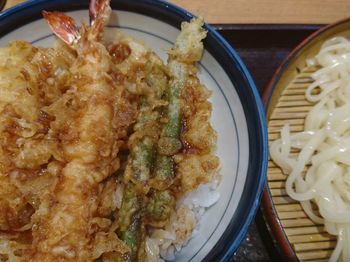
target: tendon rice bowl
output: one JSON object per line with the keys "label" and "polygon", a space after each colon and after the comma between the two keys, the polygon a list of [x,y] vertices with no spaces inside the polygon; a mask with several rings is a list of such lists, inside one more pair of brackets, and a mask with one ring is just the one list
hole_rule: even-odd
{"label": "tendon rice bowl", "polygon": [[103,29],[108,20],[111,9],[107,0],[93,0],[90,5],[90,25],[81,24],[80,30],[72,18],[62,13],[42,11],[51,29],[59,39],[53,48],[36,47],[24,41],[15,41],[0,50],[0,152],[0,261],[144,261],[174,260],[176,253],[201,229],[200,220],[206,209],[218,202],[219,194],[216,190],[220,180],[218,173],[219,160],[215,153],[217,135],[210,122],[212,106],[208,100],[211,94],[197,77],[197,65],[203,53],[203,40],[206,36],[202,19],[198,18],[182,24],[182,29],[174,45],[169,51],[166,64],[148,47],[124,33],[118,32],[112,35],[103,35]]}

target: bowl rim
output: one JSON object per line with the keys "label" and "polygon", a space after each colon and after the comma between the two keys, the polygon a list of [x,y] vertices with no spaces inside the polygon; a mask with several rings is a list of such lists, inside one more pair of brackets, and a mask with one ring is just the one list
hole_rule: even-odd
{"label": "bowl rim", "polygon": [[[268,145],[267,128],[264,110],[258,90],[252,77],[242,60],[232,46],[211,26],[205,23],[204,28],[208,31],[208,35],[219,45],[214,48],[217,50],[221,49],[227,56],[226,60],[231,62],[225,65],[224,62],[217,60],[224,69],[234,86],[237,92],[240,87],[234,84],[233,77],[229,73],[230,70],[237,70],[240,74],[241,80],[248,88],[248,90],[241,90],[238,94],[244,110],[247,124],[253,121],[257,130],[250,130],[248,127],[249,135],[249,159],[253,154],[258,156],[253,156],[257,163],[253,167],[254,170],[250,170],[251,165],[251,161],[249,161],[247,173],[243,191],[236,210],[227,228],[214,247],[205,257],[204,261],[211,261],[215,258],[216,260],[225,261],[237,250],[248,231],[253,221],[259,206],[266,179],[267,166],[268,162]],[[64,3],[70,6],[68,10],[77,10],[88,6],[88,3],[83,3],[80,1],[69,2],[68,0],[30,0],[19,4],[4,11],[0,15],[0,24],[27,9],[37,8],[44,4],[52,3],[52,6]],[[193,19],[194,15],[182,8],[163,0],[144,0],[132,1],[128,0],[130,5],[152,5],[152,8],[159,8],[175,15],[178,22],[178,26],[183,21]],[[18,22],[17,20],[17,25],[7,29],[2,29],[0,37],[13,30],[27,23],[26,21]],[[257,145],[252,145],[250,132],[256,132]],[[239,229],[233,232],[233,221],[237,222],[239,217],[240,224]],[[246,97],[253,102],[253,104],[245,105],[242,100],[242,96]],[[250,119],[246,108],[249,108],[250,114],[254,114],[254,119]],[[170,24],[169,22],[154,16],[149,16]],[[110,2],[127,2],[127,0],[113,0]],[[37,20],[32,18],[30,21]],[[12,24],[16,22],[7,22]],[[246,208],[248,202],[249,208]],[[251,187],[254,190],[250,191]],[[214,57],[213,53],[209,51]]]}
{"label": "bowl rim", "polygon": [[[280,221],[274,204],[273,203],[271,192],[268,184],[268,180],[266,180],[266,185],[262,194],[262,201],[260,209],[263,214],[263,218],[268,231],[276,241],[274,245],[282,257],[288,261],[299,261],[299,260],[288,238]],[[266,113],[269,106],[271,97],[283,74],[290,64],[304,49],[309,43],[326,31],[343,24],[350,22],[350,17],[349,17],[321,27],[303,40],[287,55],[273,75],[262,95],[262,100]]]}

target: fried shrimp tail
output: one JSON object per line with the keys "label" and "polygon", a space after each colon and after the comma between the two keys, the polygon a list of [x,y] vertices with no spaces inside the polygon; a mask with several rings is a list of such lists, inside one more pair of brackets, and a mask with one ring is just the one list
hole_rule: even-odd
{"label": "fried shrimp tail", "polygon": [[91,0],[90,3],[89,10],[90,24],[91,28],[90,33],[90,37],[93,39],[98,39],[100,40],[102,36],[103,30],[109,19],[111,12],[110,4],[110,0]]}
{"label": "fried shrimp tail", "polygon": [[42,14],[45,19],[48,23],[52,31],[62,40],[70,46],[71,45],[79,40],[80,36],[79,30],[74,20],[70,17],[62,13],[54,11],[53,12],[43,11]]}
{"label": "fried shrimp tail", "polygon": [[101,21],[101,22],[104,26],[107,22],[108,21],[111,10],[110,5],[110,0],[91,0],[90,3],[89,8],[89,12],[90,24],[92,27],[96,20],[97,21]]}
{"label": "fried shrimp tail", "polygon": [[[43,16],[48,23],[53,32],[62,40],[71,47],[75,43],[77,43],[81,36],[78,28],[73,18],[70,17],[62,13],[54,11],[52,12],[46,11],[42,11]],[[90,27],[88,31],[88,35],[90,39],[94,39],[96,40],[100,38],[103,32],[103,29],[109,18],[111,11],[110,4],[109,6],[110,0],[92,0],[89,7]]]}

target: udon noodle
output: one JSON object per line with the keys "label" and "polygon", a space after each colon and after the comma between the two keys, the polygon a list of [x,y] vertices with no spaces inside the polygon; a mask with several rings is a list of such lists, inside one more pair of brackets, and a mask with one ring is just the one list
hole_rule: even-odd
{"label": "udon noodle", "polygon": [[[306,99],[315,104],[305,118],[304,131],[291,134],[288,122],[281,130],[281,138],[271,143],[270,154],[272,158],[288,176],[286,183],[286,192],[292,198],[300,202],[306,214],[317,224],[324,224],[326,231],[332,235],[336,235],[338,241],[329,261],[350,261],[350,134],[350,41],[343,37],[335,37],[325,42],[316,56],[307,61],[308,66],[317,67],[317,71],[311,75],[313,82],[306,90],[305,95]],[[318,206],[318,212],[314,210],[312,202]],[[293,155],[295,151],[299,153]]]}

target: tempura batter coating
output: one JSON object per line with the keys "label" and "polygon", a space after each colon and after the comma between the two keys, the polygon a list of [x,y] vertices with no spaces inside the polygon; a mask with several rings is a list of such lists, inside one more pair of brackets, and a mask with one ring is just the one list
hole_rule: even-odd
{"label": "tempura batter coating", "polygon": [[[117,155],[127,133],[127,129],[134,119],[135,113],[131,104],[125,99],[124,88],[116,83],[109,73],[112,68],[112,61],[108,51],[103,44],[98,42],[97,27],[101,25],[97,22],[91,28],[87,28],[83,25],[81,33],[78,39],[71,43],[78,56],[70,68],[71,76],[67,92],[51,106],[47,110],[56,120],[52,122],[51,129],[54,137],[59,137],[63,155],[64,166],[61,171],[60,178],[54,191],[51,195],[52,200],[49,204],[49,209],[39,208],[40,216],[34,216],[33,220],[37,227],[33,228],[33,252],[34,260],[40,261],[46,259],[52,260],[60,258],[66,261],[90,261],[96,259],[105,252],[116,251],[123,253],[129,249],[121,242],[113,231],[106,231],[112,222],[106,218],[97,216],[99,199],[99,187],[101,182],[113,174],[120,166]],[[56,31],[61,25],[71,19],[61,14],[55,12],[44,14],[53,30],[61,37],[61,31]],[[69,32],[73,32],[76,28],[70,20],[69,24],[72,28]]]}
{"label": "tempura batter coating", "polygon": [[182,31],[169,55],[167,66],[148,48],[120,32],[112,36],[103,37],[102,32],[110,11],[108,0],[92,0],[90,8],[91,26],[82,25],[80,31],[72,18],[57,12],[43,12],[53,30],[63,41],[55,48],[37,48],[25,42],[15,42],[0,51],[0,261],[86,261],[143,260],[148,252],[145,247],[146,238],[158,230],[166,230],[173,225],[177,226],[175,244],[180,246],[188,240],[196,224],[196,218],[185,208],[176,209],[176,201],[186,193],[197,189],[199,185],[210,182],[217,170],[219,162],[214,153],[217,135],[210,124],[211,105],[208,101],[210,93],[198,80],[196,64],[202,56],[205,32],[202,28],[203,23],[200,18],[183,24]]}

